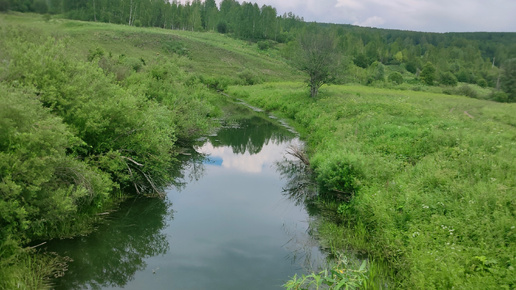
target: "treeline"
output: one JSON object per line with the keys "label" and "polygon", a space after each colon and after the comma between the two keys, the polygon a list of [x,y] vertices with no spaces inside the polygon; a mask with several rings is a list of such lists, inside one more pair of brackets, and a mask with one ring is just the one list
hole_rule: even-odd
{"label": "treeline", "polygon": [[35,278],[48,276],[54,268],[45,261],[29,255],[27,246],[35,241],[75,235],[88,232],[99,214],[119,199],[135,194],[162,195],[163,189],[174,181],[171,173],[178,165],[175,157],[181,145],[204,135],[210,127],[210,118],[215,110],[209,101],[213,93],[182,70],[172,57],[153,60],[106,53],[101,49],[90,51],[88,55],[77,55],[67,38],[45,36],[44,32],[12,27],[0,27],[0,36],[0,159],[0,289],[24,288],[41,289],[43,280]]}
{"label": "treeline", "polygon": [[[451,88],[443,92],[453,94],[460,94],[499,101],[516,101],[515,93],[507,89],[501,78],[509,60],[516,58],[516,33],[432,33],[366,28],[347,25],[318,24],[325,35],[336,37],[336,50],[341,56],[339,73],[334,76],[333,81],[337,83],[356,83],[370,85],[387,82],[398,84],[405,83],[446,86]],[[156,27],[196,31],[215,31],[228,34],[237,38],[257,42],[260,49],[266,50],[278,43],[290,43],[293,47],[300,34],[310,25],[301,18],[291,13],[279,15],[274,7],[264,5],[260,7],[255,3],[223,0],[218,7],[215,0],[196,0],[183,4],[177,1],[123,0],[0,0],[0,10],[30,11],[42,13],[60,14],[68,18],[89,21],[97,21],[135,26]],[[492,93],[482,96],[473,89],[465,85],[453,90],[458,83],[473,84],[481,88],[493,88]],[[282,50],[286,57],[296,57],[288,46]]]}
{"label": "treeline", "polygon": [[0,0],[0,11],[9,9],[15,11],[60,14],[72,19],[88,21],[97,21],[135,26],[158,27],[169,29],[177,29],[195,31],[217,31],[221,33],[232,33],[238,38],[255,40],[268,39],[283,42],[287,40],[287,33],[294,27],[302,23],[303,19],[289,13],[279,16],[276,9],[267,5],[260,7],[255,3],[245,2],[240,3],[234,0],[223,0],[219,8],[214,0],[208,0],[204,1],[196,0],[183,4],[175,0],[170,2],[163,0],[74,0]]}

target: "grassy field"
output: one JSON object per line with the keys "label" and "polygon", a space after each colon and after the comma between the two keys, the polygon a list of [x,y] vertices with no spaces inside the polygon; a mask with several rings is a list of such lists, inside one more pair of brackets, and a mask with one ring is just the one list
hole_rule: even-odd
{"label": "grassy field", "polygon": [[392,286],[410,289],[513,289],[516,285],[515,265],[516,258],[516,105],[498,103],[432,93],[369,88],[360,86],[331,86],[323,88],[317,100],[309,98],[306,87],[300,83],[270,83],[249,87],[230,87],[229,94],[240,97],[251,103],[289,119],[307,141],[311,164],[321,189],[320,198],[316,201],[327,215],[326,221],[318,225],[319,235],[335,250],[351,249],[368,254],[377,261],[383,261],[393,274]]}
{"label": "grassy field", "polygon": [[12,25],[35,29],[56,37],[63,37],[70,38],[70,47],[75,50],[77,55],[87,56],[90,51],[100,48],[107,54],[111,53],[115,56],[122,54],[138,60],[142,59],[149,64],[160,61],[161,57],[184,57],[181,61],[182,68],[199,76],[224,79],[230,84],[248,78],[254,78],[254,82],[281,80],[300,80],[302,77],[299,72],[293,70],[279,57],[276,48],[265,51],[259,50],[256,44],[234,39],[218,33],[205,33],[155,28],[139,28],[121,25],[77,21],[62,19],[51,19],[47,21],[41,15],[13,13],[0,15],[0,25],[5,26]]}

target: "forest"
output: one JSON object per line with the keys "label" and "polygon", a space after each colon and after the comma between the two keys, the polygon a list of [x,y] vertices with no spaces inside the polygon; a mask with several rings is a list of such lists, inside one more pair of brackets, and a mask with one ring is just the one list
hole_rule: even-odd
{"label": "forest", "polygon": [[[209,133],[221,115],[220,90],[288,119],[308,143],[307,155],[321,193],[308,203],[315,204],[324,217],[317,231],[335,253],[353,248],[377,261],[376,266],[391,286],[407,289],[469,287],[481,285],[486,288],[514,287],[516,233],[514,229],[515,201],[514,103],[516,99],[516,33],[430,33],[369,28],[338,24],[308,23],[292,13],[278,14],[276,8],[232,0],[223,0],[218,7],[214,0],[188,2],[139,0],[0,0],[0,240],[0,288],[22,287],[32,289],[49,287],[48,277],[55,275],[63,266],[61,258],[37,253],[37,245],[45,240],[89,234],[120,201],[132,196],[161,197],[165,188],[176,181],[170,173],[181,166],[176,157],[196,139]],[[332,60],[322,87],[316,97],[310,99],[302,59],[304,40],[315,34],[328,36]],[[370,289],[380,285],[369,268]]]}
{"label": "forest", "polygon": [[[322,33],[335,38],[335,48],[339,58],[338,72],[334,73],[332,82],[337,84],[352,83],[381,86],[387,81],[398,83],[424,83],[428,85],[445,86],[444,93],[465,95],[471,97],[506,102],[516,101],[515,85],[509,76],[505,78],[503,72],[516,70],[511,59],[516,58],[516,33],[434,33],[366,28],[349,25],[321,23]],[[195,31],[213,31],[255,43],[264,50],[279,44],[289,44],[294,47],[299,36],[309,26],[314,24],[305,22],[303,18],[290,13],[279,14],[275,8],[267,5],[260,7],[255,3],[232,0],[223,0],[218,7],[215,0],[200,0],[188,1],[184,4],[178,1],[124,0],[111,1],[103,0],[82,1],[54,0],[0,0],[0,11],[36,12],[51,15],[56,14],[72,19],[121,24],[138,27],[157,27],[168,29]],[[283,49],[284,56],[288,58],[292,51],[288,49]],[[466,84],[475,84],[473,88]]]}

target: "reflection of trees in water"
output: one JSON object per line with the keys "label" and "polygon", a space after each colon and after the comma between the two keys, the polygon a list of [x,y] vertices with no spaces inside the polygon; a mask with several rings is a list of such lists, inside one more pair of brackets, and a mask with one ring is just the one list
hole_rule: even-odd
{"label": "reflection of trees in water", "polygon": [[179,162],[175,169],[171,174],[173,176],[174,182],[169,186],[174,188],[179,191],[183,190],[188,182],[197,181],[204,175],[206,169],[203,162],[207,159],[206,155],[198,152],[192,148],[189,149],[178,157]]}
{"label": "reflection of trees in water", "polygon": [[310,207],[310,203],[317,195],[317,185],[313,178],[313,175],[309,167],[299,159],[284,159],[284,160],[276,163],[276,170],[286,182],[285,186],[283,188],[283,194],[298,205],[304,204],[307,209]]}
{"label": "reflection of trees in water", "polygon": [[172,218],[170,203],[164,200],[156,199],[139,198],[124,203],[121,209],[112,215],[105,224],[96,232],[86,237],[82,237],[71,240],[56,241],[49,244],[48,251],[58,250],[60,255],[67,256],[73,259],[64,277],[55,280],[57,288],[69,289],[92,288],[99,288],[112,286],[123,287],[128,281],[132,280],[135,273],[146,268],[145,258],[166,253],[170,247],[165,234],[161,232],[166,225],[167,220]]}
{"label": "reflection of trees in water", "polygon": [[285,159],[276,163],[276,170],[286,182],[283,188],[283,194],[297,205],[303,205],[309,214],[308,229],[298,229],[298,224],[288,225],[284,224],[283,228],[285,232],[290,238],[285,245],[289,250],[290,254],[287,258],[294,264],[299,262],[307,272],[317,271],[325,262],[325,257],[319,254],[327,252],[319,246],[316,223],[318,219],[316,208],[313,202],[317,195],[317,185],[313,178],[313,175],[309,167],[299,159]]}
{"label": "reflection of trees in water", "polygon": [[243,154],[248,151],[251,154],[256,154],[260,152],[265,144],[267,144],[271,141],[275,143],[285,142],[294,138],[293,134],[286,129],[270,122],[270,120],[264,119],[257,116],[251,116],[253,117],[238,120],[234,123],[232,125],[224,126],[220,129],[215,137],[210,137],[210,141],[215,147],[226,146],[232,147],[233,152],[237,154]]}

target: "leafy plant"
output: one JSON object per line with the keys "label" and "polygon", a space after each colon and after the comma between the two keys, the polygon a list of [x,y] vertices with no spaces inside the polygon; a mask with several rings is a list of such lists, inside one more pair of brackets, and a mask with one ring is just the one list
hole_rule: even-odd
{"label": "leafy plant", "polygon": [[367,284],[366,268],[367,264],[364,260],[358,269],[352,269],[352,265],[344,258],[341,258],[336,265],[332,266],[330,270],[326,269],[316,273],[315,272],[308,275],[302,275],[298,278],[297,274],[282,286],[288,290],[295,289],[342,289],[357,289],[361,287],[365,287]]}

